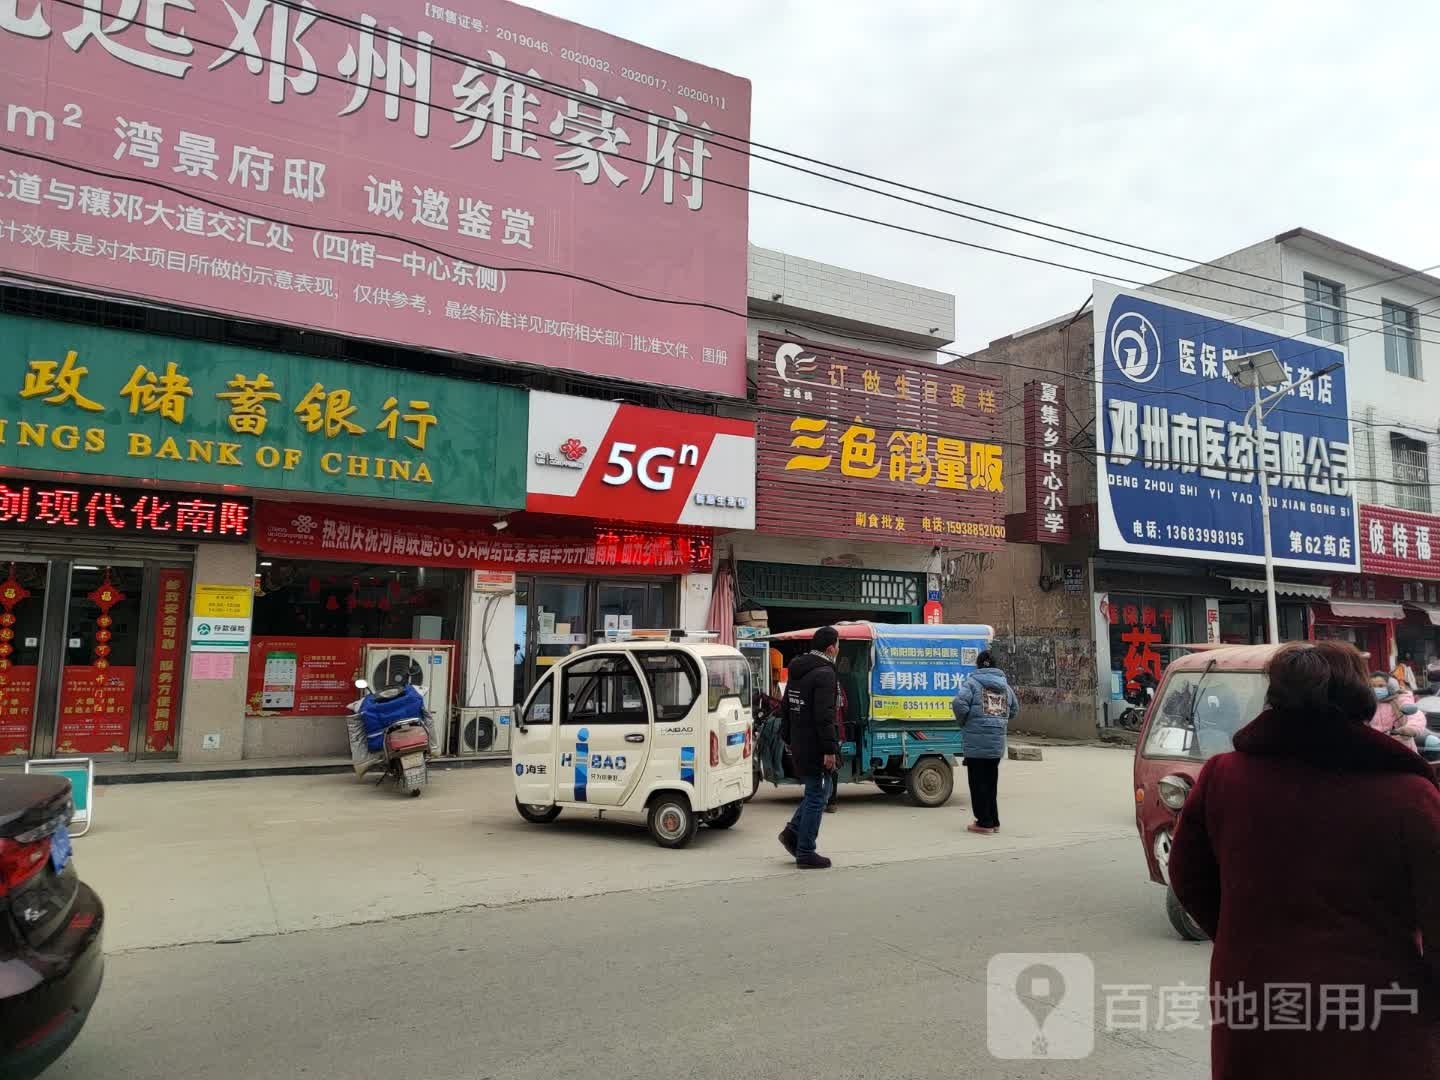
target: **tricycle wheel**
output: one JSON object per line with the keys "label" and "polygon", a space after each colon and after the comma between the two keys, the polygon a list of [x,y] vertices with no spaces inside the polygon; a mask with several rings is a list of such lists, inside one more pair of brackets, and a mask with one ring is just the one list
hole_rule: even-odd
{"label": "tricycle wheel", "polygon": [[923,759],[911,768],[906,777],[905,787],[912,800],[922,807],[934,808],[944,805],[952,796],[954,783],[953,770],[945,759],[932,757]]}
{"label": "tricycle wheel", "polygon": [[906,790],[906,785],[904,780],[876,780],[877,786],[882,793],[888,796],[894,797],[904,794]]}
{"label": "tricycle wheel", "polygon": [[673,849],[683,848],[693,840],[699,825],[699,819],[692,810],[686,797],[678,794],[666,793],[656,796],[649,809],[648,828],[654,842],[663,847]]}
{"label": "tricycle wheel", "polygon": [[716,812],[707,822],[708,827],[715,829],[728,829],[734,826],[740,820],[743,808],[743,801],[726,805]]}
{"label": "tricycle wheel", "polygon": [[538,824],[544,824],[552,822],[561,814],[561,807],[550,805],[522,803],[516,798],[516,808],[520,815],[528,822]]}
{"label": "tricycle wheel", "polygon": [[1173,890],[1167,887],[1166,900],[1166,911],[1173,928],[1184,939],[1190,941],[1204,941],[1209,939],[1207,934],[1184,909]]}

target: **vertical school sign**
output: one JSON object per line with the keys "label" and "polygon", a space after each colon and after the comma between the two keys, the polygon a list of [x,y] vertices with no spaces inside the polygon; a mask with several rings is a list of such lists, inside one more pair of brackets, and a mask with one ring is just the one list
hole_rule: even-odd
{"label": "vertical school sign", "polygon": [[[1103,549],[1234,562],[1252,562],[1263,557],[1258,468],[1266,470],[1271,504],[1272,547],[1277,565],[1332,570],[1358,570],[1357,507],[1351,479],[1351,442],[1345,348],[1226,318],[1202,308],[1164,302],[1095,282],[1095,415],[1102,439],[1097,465],[1100,545]],[[1224,367],[1228,358],[1267,349],[1274,350],[1295,388],[1267,414],[1265,442],[1257,450],[1247,418],[1254,394],[1231,380]]]}

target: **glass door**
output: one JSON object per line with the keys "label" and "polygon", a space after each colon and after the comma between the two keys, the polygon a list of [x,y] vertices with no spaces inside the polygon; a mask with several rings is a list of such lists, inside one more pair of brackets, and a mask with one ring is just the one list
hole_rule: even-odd
{"label": "glass door", "polygon": [[529,623],[531,578],[517,578],[516,585],[514,621],[514,649],[513,654],[514,676],[512,700],[517,707],[524,701],[533,682],[530,674],[529,653]]}
{"label": "glass door", "polygon": [[587,629],[587,582],[583,580],[554,580],[536,579],[533,584],[534,661],[537,674],[570,653],[584,647],[590,641]]}
{"label": "glass door", "polygon": [[30,755],[34,735],[42,639],[45,624],[46,594],[50,576],[50,564],[45,561],[5,561],[0,561],[0,571],[4,576],[0,583],[0,759],[19,761]]}
{"label": "glass door", "polygon": [[146,573],[142,564],[101,564],[78,561],[71,564],[63,641],[60,645],[61,667],[53,752],[58,755],[128,754],[132,748],[131,737],[137,702],[138,668],[142,649],[141,616]]}

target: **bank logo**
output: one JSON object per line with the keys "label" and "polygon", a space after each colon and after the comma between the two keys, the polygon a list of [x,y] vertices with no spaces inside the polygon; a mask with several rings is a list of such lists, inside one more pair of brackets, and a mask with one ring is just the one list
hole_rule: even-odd
{"label": "bank logo", "polygon": [[1159,336],[1152,323],[1144,316],[1135,312],[1127,312],[1113,321],[1110,338],[1110,352],[1121,373],[1132,382],[1142,384],[1151,381],[1159,371],[1162,357]]}

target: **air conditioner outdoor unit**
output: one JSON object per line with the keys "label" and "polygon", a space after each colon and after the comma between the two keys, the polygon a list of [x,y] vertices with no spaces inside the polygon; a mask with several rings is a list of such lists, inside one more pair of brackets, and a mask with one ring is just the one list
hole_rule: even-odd
{"label": "air conditioner outdoor unit", "polygon": [[454,646],[449,644],[437,645],[418,645],[366,645],[364,652],[364,670],[371,685],[377,691],[407,682],[424,692],[426,706],[434,716],[432,752],[441,753],[449,726],[451,705],[450,694]]}
{"label": "air conditioner outdoor unit", "polygon": [[512,709],[494,707],[478,708],[461,707],[458,711],[459,716],[457,753],[462,756],[508,753],[510,745],[510,721]]}

